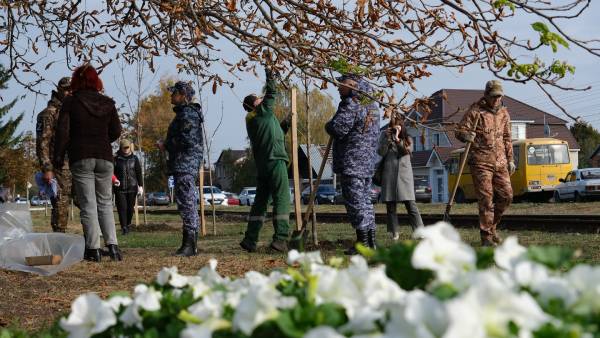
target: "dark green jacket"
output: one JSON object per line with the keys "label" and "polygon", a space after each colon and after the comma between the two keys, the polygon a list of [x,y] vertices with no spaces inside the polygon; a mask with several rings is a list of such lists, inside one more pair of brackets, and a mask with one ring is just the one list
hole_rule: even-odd
{"label": "dark green jacket", "polygon": [[275,82],[271,74],[267,72],[266,91],[265,95],[261,104],[257,106],[255,110],[246,115],[246,128],[258,170],[265,170],[269,161],[280,160],[284,160],[287,164],[289,160],[285,147],[285,133],[287,130],[287,126],[280,123],[274,114],[274,107],[277,91]]}

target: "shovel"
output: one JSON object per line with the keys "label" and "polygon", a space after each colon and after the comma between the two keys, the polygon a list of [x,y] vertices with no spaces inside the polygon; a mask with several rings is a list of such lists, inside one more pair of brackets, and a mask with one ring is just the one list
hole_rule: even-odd
{"label": "shovel", "polygon": [[330,137],[324,153],[317,177],[316,182],[312,189],[309,199],[309,202],[302,221],[302,226],[300,229],[296,229],[292,234],[289,244],[290,247],[298,250],[303,251],[305,242],[308,238],[308,233],[306,230],[314,205],[317,190],[318,190],[325,167],[332,145],[333,141],[333,137]]}
{"label": "shovel", "polygon": [[[454,203],[454,201],[463,171],[466,164],[467,158],[473,141],[471,141],[466,143],[465,150],[461,159],[457,178],[452,190],[452,192],[446,207],[443,218],[444,222],[450,222],[450,212]],[[474,123],[473,130],[476,130],[480,119],[480,115],[478,114]]]}

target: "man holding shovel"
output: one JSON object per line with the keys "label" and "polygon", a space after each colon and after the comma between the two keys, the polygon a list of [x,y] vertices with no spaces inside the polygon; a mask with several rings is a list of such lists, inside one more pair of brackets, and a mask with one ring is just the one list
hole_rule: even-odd
{"label": "man holding shovel", "polygon": [[275,99],[277,94],[277,88],[274,74],[268,67],[265,71],[266,75],[266,91],[264,97],[259,97],[254,94],[246,96],[243,102],[243,108],[248,112],[246,116],[246,126],[257,168],[257,186],[255,200],[250,212],[249,220],[244,238],[239,245],[248,252],[255,252],[259,234],[264,222],[268,205],[271,197],[273,202],[273,217],[274,233],[270,248],[281,252],[287,251],[287,243],[289,224],[290,200],[290,193],[287,169],[289,159],[285,147],[285,137],[291,118],[290,114],[280,123],[274,114]]}
{"label": "man holding shovel", "polygon": [[58,184],[58,190],[52,200],[52,207],[51,227],[54,232],[66,232],[68,221],[68,210],[71,194],[71,174],[68,163],[68,159],[65,159],[64,164],[62,168],[54,168],[53,164],[54,158],[54,142],[57,126],[58,117],[62,103],[65,97],[71,94],[70,84],[71,78],[65,77],[58,82],[56,89],[52,93],[51,98],[46,108],[38,114],[36,126],[36,152],[43,177],[43,182],[49,182],[55,179]]}
{"label": "man holding shovel", "polygon": [[[333,170],[336,174],[341,175],[341,186],[347,212],[352,226],[356,230],[357,242],[368,247],[375,248],[375,231],[376,227],[374,209],[370,199],[370,193],[376,158],[376,152],[379,136],[379,112],[375,103],[368,95],[373,95],[373,89],[365,79],[355,75],[345,75],[337,79],[339,83],[338,88],[341,100],[335,115],[325,126],[327,133],[334,139],[333,148]],[[354,246],[344,252],[348,255],[353,255],[358,253]]]}
{"label": "man holding shovel", "polygon": [[516,168],[513,159],[510,118],[507,109],[502,104],[503,91],[501,83],[495,79],[486,83],[484,97],[472,105],[461,121],[455,135],[460,141],[472,143],[468,158],[476,194],[478,198],[481,242],[483,246],[495,246],[501,243],[501,239],[496,232],[496,228],[500,221],[503,214],[511,203],[513,194],[510,179]]}

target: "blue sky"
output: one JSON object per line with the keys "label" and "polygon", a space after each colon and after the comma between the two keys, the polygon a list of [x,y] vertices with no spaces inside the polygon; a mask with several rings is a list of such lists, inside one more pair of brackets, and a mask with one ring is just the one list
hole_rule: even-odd
{"label": "blue sky", "polygon": [[[211,160],[215,162],[221,150],[226,148],[241,149],[247,145],[246,133],[244,125],[244,114],[239,100],[250,92],[259,92],[263,84],[263,79],[250,74],[239,74],[240,79],[235,80],[236,86],[232,90],[227,87],[220,88],[214,96],[209,85],[203,91],[202,102],[206,117],[206,126],[208,134],[212,135],[221,119],[221,101],[223,104],[223,123],[216,132],[211,150]],[[563,50],[556,54],[546,53],[540,55],[546,60],[557,58],[566,60],[577,67],[575,75],[564,80],[563,85],[581,86],[592,85],[592,89],[585,92],[565,92],[552,90],[555,97],[575,116],[581,116],[600,131],[600,58],[589,55],[584,51],[573,46],[568,50]],[[428,95],[442,88],[465,89],[481,89],[487,80],[492,79],[491,74],[475,66],[467,68],[460,75],[457,71],[440,68],[433,68],[431,77],[417,82],[418,96]],[[0,91],[1,97],[5,102],[15,97],[23,96],[12,111],[13,116],[24,111],[25,117],[20,131],[34,130],[35,117],[45,106],[48,97],[37,96],[28,92],[14,81],[10,81],[8,90]],[[554,106],[534,84],[521,84],[505,82],[505,91],[508,95],[567,120],[570,120]],[[582,38],[593,38],[593,34],[600,35],[600,23],[597,16],[600,11],[600,1],[594,1],[583,17],[563,23],[566,31]],[[176,65],[179,61],[167,56],[155,60],[157,75],[148,74],[143,87],[148,89],[147,93],[154,92],[161,77],[170,77],[196,81],[192,77],[177,74]],[[126,103],[125,98],[117,88],[121,86],[121,71],[116,62],[107,67],[101,76],[105,85],[106,94],[114,98],[118,105]],[[49,82],[56,82],[60,77],[71,75],[63,57],[64,52],[48,53],[47,60],[59,60],[53,67],[42,73],[48,81],[37,88],[48,94],[53,87]],[[520,37],[526,34],[532,35],[529,26],[533,21],[532,17],[518,16],[505,24],[502,28],[510,33]],[[221,44],[222,54],[227,55],[240,54],[230,45]],[[217,63],[212,66],[212,70],[224,74],[226,78],[234,79],[226,74],[225,67]],[[134,79],[134,67],[130,66],[126,71],[125,78]],[[335,105],[339,100],[335,90],[329,88],[328,92],[334,99]],[[395,88],[397,98],[403,96],[404,88]],[[6,55],[0,55],[0,63],[7,65],[8,60]],[[44,65],[49,61],[45,60],[40,63]]]}

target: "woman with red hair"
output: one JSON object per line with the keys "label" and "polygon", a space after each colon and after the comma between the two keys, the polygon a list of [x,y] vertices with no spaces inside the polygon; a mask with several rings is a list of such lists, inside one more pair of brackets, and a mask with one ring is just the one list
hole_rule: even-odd
{"label": "woman with red hair", "polygon": [[65,98],[59,116],[55,140],[55,157],[57,167],[61,164],[67,155],[73,179],[73,185],[80,207],[80,214],[86,245],[84,259],[97,262],[101,261],[99,232],[100,230],[112,260],[119,261],[123,259],[118,246],[112,202],[112,190],[113,160],[111,143],[117,140],[121,132],[121,127],[114,100],[100,93],[104,88],[96,70],[89,63],[75,69],[71,81],[72,95]]}

